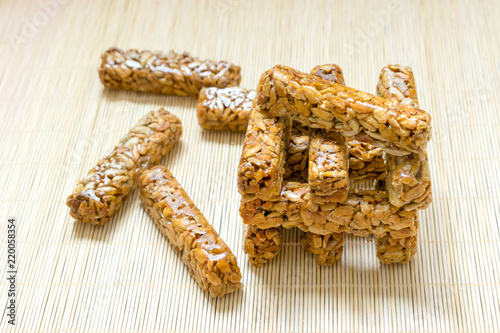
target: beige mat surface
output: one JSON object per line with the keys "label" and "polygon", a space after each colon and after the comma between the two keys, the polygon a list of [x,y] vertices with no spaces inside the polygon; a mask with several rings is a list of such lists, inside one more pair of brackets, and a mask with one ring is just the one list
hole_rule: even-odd
{"label": "beige mat surface", "polygon": [[[500,3],[496,1],[236,1],[137,1],[5,0],[0,2],[0,157],[0,231],[0,305],[4,310],[0,319],[0,331],[43,332],[196,332],[200,331],[223,332],[403,332],[500,331],[500,89]],[[434,204],[422,213],[418,254],[409,265],[382,266],[377,262],[374,242],[348,236],[342,260],[330,267],[317,267],[313,257],[301,251],[297,231],[286,232],[284,251],[275,261],[259,270],[250,266],[242,249],[242,223],[238,213],[239,197],[236,187],[236,171],[244,135],[203,130],[198,126],[195,111],[196,99],[106,90],[99,82],[97,72],[101,53],[109,47],[187,51],[202,58],[225,59],[242,66],[242,87],[255,88],[261,73],[278,63],[306,71],[319,63],[337,63],[343,68],[348,85],[374,93],[381,67],[394,63],[410,65],[415,72],[421,106],[433,116],[433,139],[429,146],[433,182]],[[108,148],[112,146],[144,113],[163,106],[181,118],[185,129],[181,143],[163,160],[235,253],[244,276],[242,289],[218,301],[199,290],[174,251],[141,208],[136,191],[107,226],[95,227],[74,223],[64,202],[76,183]],[[7,217],[16,217],[18,249],[17,326],[7,324]]]}

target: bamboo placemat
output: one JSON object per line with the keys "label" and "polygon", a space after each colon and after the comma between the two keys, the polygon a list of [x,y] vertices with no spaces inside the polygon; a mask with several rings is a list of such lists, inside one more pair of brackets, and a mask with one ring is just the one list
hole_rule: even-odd
{"label": "bamboo placemat", "polygon": [[[82,1],[58,0],[32,1],[0,1],[0,64],[0,154],[1,260],[0,305],[7,305],[7,217],[18,219],[17,330],[25,332],[114,332],[193,331],[247,332],[474,331],[500,331],[500,192],[499,162],[500,122],[500,6],[498,1],[279,1]],[[202,58],[225,59],[242,66],[243,87],[255,88],[261,73],[278,63],[306,71],[320,63],[337,63],[343,68],[348,85],[374,93],[381,67],[394,63],[410,65],[415,72],[421,106],[433,116],[433,139],[429,146],[433,186],[433,205],[422,213],[417,257],[409,265],[380,266],[373,242],[348,236],[342,260],[330,267],[317,267],[313,257],[301,251],[297,231],[286,231],[284,252],[270,264],[259,269],[250,266],[242,249],[242,223],[238,213],[239,197],[236,187],[236,171],[244,135],[203,130],[198,126],[195,111],[196,99],[105,90],[96,76],[101,53],[109,47],[187,51]],[[198,289],[174,251],[141,208],[136,191],[106,227],[94,227],[73,222],[64,203],[77,181],[144,113],[163,106],[181,118],[184,128],[182,142],[163,160],[235,253],[244,276],[242,289],[217,301]],[[13,331],[3,308],[0,331]]]}

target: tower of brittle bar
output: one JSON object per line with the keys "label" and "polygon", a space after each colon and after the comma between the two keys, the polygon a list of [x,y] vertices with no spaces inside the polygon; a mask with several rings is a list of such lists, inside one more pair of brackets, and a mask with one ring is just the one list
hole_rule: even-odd
{"label": "tower of brittle bar", "polygon": [[[418,209],[425,209],[431,201],[430,179],[426,145],[431,135],[431,119],[428,113],[419,109],[413,74],[410,68],[401,66],[388,66],[382,70],[376,96],[345,86],[340,67],[332,65],[316,66],[309,75],[284,66],[277,66],[264,73],[261,77],[253,103],[238,172],[238,189],[242,196],[240,214],[245,225],[244,249],[253,264],[260,265],[275,257],[281,248],[281,228],[298,227],[303,231],[301,241],[306,251],[315,254],[318,264],[330,264],[342,256],[344,233],[376,238],[377,256],[382,263],[407,263],[415,254],[418,229]],[[357,190],[356,182],[361,180],[377,180],[378,186],[370,190]]]}

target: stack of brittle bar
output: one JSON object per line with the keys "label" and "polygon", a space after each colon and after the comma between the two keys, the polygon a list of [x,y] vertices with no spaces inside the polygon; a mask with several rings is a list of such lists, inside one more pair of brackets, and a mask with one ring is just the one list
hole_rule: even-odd
{"label": "stack of brittle bar", "polygon": [[[376,240],[377,256],[382,263],[406,263],[415,255],[419,220],[418,210],[427,208],[431,201],[431,184],[426,145],[431,136],[431,119],[428,113],[419,109],[413,74],[410,68],[398,65],[385,67],[381,72],[376,96],[345,86],[341,69],[334,65],[316,66],[309,75],[284,66],[277,66],[262,74],[253,103],[238,172],[238,189],[242,196],[240,214],[245,225],[244,249],[253,264],[262,265],[279,254],[282,244],[282,228],[299,227],[302,231],[301,242],[307,252],[315,254],[318,265],[331,264],[342,256],[344,233],[364,237],[374,236]],[[362,190],[357,186],[360,181],[371,181],[372,188]]]}

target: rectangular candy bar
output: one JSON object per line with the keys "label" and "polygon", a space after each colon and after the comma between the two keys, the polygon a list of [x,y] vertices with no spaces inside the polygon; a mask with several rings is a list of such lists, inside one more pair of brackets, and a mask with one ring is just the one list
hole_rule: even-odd
{"label": "rectangular candy bar", "polygon": [[345,83],[342,69],[338,65],[332,64],[326,64],[322,65],[318,65],[313,68],[310,72],[311,75],[317,76],[325,80],[326,80],[343,85],[345,85]]}
{"label": "rectangular candy bar", "polygon": [[261,229],[275,228],[282,226],[286,228],[299,227],[303,225],[301,213],[306,202],[304,196],[309,193],[308,185],[299,182],[285,181],[279,195],[274,197],[269,200],[263,200],[253,194],[247,194],[242,196],[240,207],[240,214],[245,224],[254,225]]}
{"label": "rectangular candy bar", "polygon": [[346,227],[346,232],[351,233],[357,236],[366,237],[372,234],[377,238],[381,238],[388,235],[396,239],[400,239],[416,235],[418,230],[418,211],[409,211],[396,207],[390,203],[387,192],[383,191],[369,190],[357,190],[350,193],[345,205],[353,208],[354,212],[352,218]]}
{"label": "rectangular candy bar", "polygon": [[251,263],[256,266],[261,266],[275,257],[281,252],[282,244],[282,227],[271,228],[265,229],[261,229],[254,225],[245,224],[244,227],[244,251],[248,256]]}
{"label": "rectangular candy bar", "polygon": [[108,221],[120,207],[123,202],[136,187],[140,173],[159,162],[162,156],[166,154],[180,138],[182,131],[180,119],[163,109],[150,112],[138,122],[120,142],[106,153],[96,166],[89,171],[86,177],[79,181],[74,191],[67,199],[66,203],[70,208],[70,213],[72,217],[81,222],[102,225]]}
{"label": "rectangular candy bar", "polygon": [[[368,142],[371,139],[365,135],[358,135],[348,140],[349,152],[349,159],[350,179],[356,181],[373,179],[374,180],[382,180],[386,178],[386,168],[384,156],[382,148],[378,148],[372,145]],[[367,141],[361,141],[366,139]]]}
{"label": "rectangular candy bar", "polygon": [[259,228],[264,229],[281,226],[287,228],[297,227],[304,231],[308,231],[317,234],[327,234],[343,232],[353,213],[352,209],[327,200],[321,203],[312,202],[309,184],[291,181],[285,181],[280,195],[268,200],[263,200],[254,195],[243,195],[240,207],[240,214],[245,224],[255,225]]}
{"label": "rectangular candy bar", "polygon": [[238,289],[241,283],[241,274],[235,257],[229,248],[209,223],[171,173],[163,166],[156,166],[142,174],[140,178],[140,197],[144,208],[161,231],[169,240],[176,250],[180,251],[183,260],[193,277],[203,290],[208,291],[212,297],[219,296],[232,292]]}
{"label": "rectangular candy bar", "polygon": [[429,114],[422,110],[398,103],[392,100],[379,97],[370,94],[297,71],[291,68],[279,65],[273,68],[262,75],[258,86],[256,99],[252,107],[257,111],[268,112],[270,116],[279,117],[291,115],[293,119],[305,126],[329,130],[336,130],[346,137],[352,137],[363,131],[373,139],[373,146],[384,148],[386,152],[397,155],[406,155],[412,152],[418,152],[422,150],[430,139],[431,121]]}
{"label": "rectangular candy bar", "polygon": [[403,207],[407,210],[420,209],[424,209],[428,207],[432,200],[431,181],[428,157],[425,151],[420,153],[415,153],[405,156],[387,156],[387,172],[386,187],[392,204],[398,207]]}
{"label": "rectangular candy bar", "polygon": [[309,165],[308,178],[312,196],[328,196],[330,201],[335,202],[341,202],[346,199],[349,189],[349,175],[348,152],[347,144],[343,136],[336,132],[328,132],[316,129],[311,132],[309,152]]}
{"label": "rectangular candy bar", "polygon": [[341,257],[343,251],[344,233],[335,233],[324,235],[320,235],[309,232],[302,232],[300,241],[304,249],[308,253],[315,254],[316,261],[318,265],[331,265]]}
{"label": "rectangular candy bar", "polygon": [[284,165],[286,154],[286,148],[288,144],[290,125],[286,118],[274,118],[265,113],[253,110],[251,114],[251,117],[246,134],[243,148],[238,170],[238,189],[240,194],[254,194],[265,200],[273,197],[279,195],[281,189],[284,170]]}
{"label": "rectangular candy bar", "polygon": [[341,203],[327,201],[319,203],[312,199],[308,184],[292,182],[285,182],[280,196],[264,201],[252,195],[243,196],[240,208],[240,214],[245,224],[255,225],[259,228],[263,229],[282,226],[286,228],[297,227],[304,231],[322,235],[345,232],[364,237],[371,235],[381,238],[388,234],[397,239],[415,235],[416,211],[409,211],[396,207],[389,202],[387,192],[381,191],[359,190],[351,190],[346,201]]}
{"label": "rectangular candy bar", "polygon": [[115,48],[111,48],[103,54],[99,74],[102,84],[109,88],[130,90],[175,95],[198,97],[201,87],[216,87],[221,88],[239,85],[241,80],[240,67],[224,61],[201,60],[193,57],[186,53],[179,54],[172,51],[168,53],[131,50],[125,51]]}
{"label": "rectangular candy bar", "polygon": [[[430,171],[427,152],[423,149],[422,151],[403,156],[387,155],[387,177],[386,184],[389,194],[389,198],[392,204],[398,207],[404,206],[408,210],[427,208],[432,200]],[[415,107],[419,106],[416,90],[415,80],[411,68],[399,65],[390,65],[382,69],[377,87],[377,93],[381,96]]]}
{"label": "rectangular candy bar", "polygon": [[419,104],[417,95],[414,75],[412,70],[409,66],[395,65],[389,65],[382,69],[379,77],[379,81],[377,85],[377,94],[386,99],[391,99],[403,104],[408,105],[415,108],[419,108]]}
{"label": "rectangular candy bar", "polygon": [[[413,235],[408,237],[402,238],[393,238],[390,234],[380,238],[376,239],[377,256],[381,263],[387,264],[396,263],[408,263],[413,257],[416,253],[417,241],[417,235],[416,233]],[[415,219],[417,223],[418,219]]]}
{"label": "rectangular candy bar", "polygon": [[197,106],[197,113],[199,125],[203,128],[211,130],[228,130],[236,132],[245,132],[248,124],[248,120],[250,115],[252,103],[255,97],[255,91],[243,89],[238,87],[231,87],[223,88],[212,87],[201,89]]}

